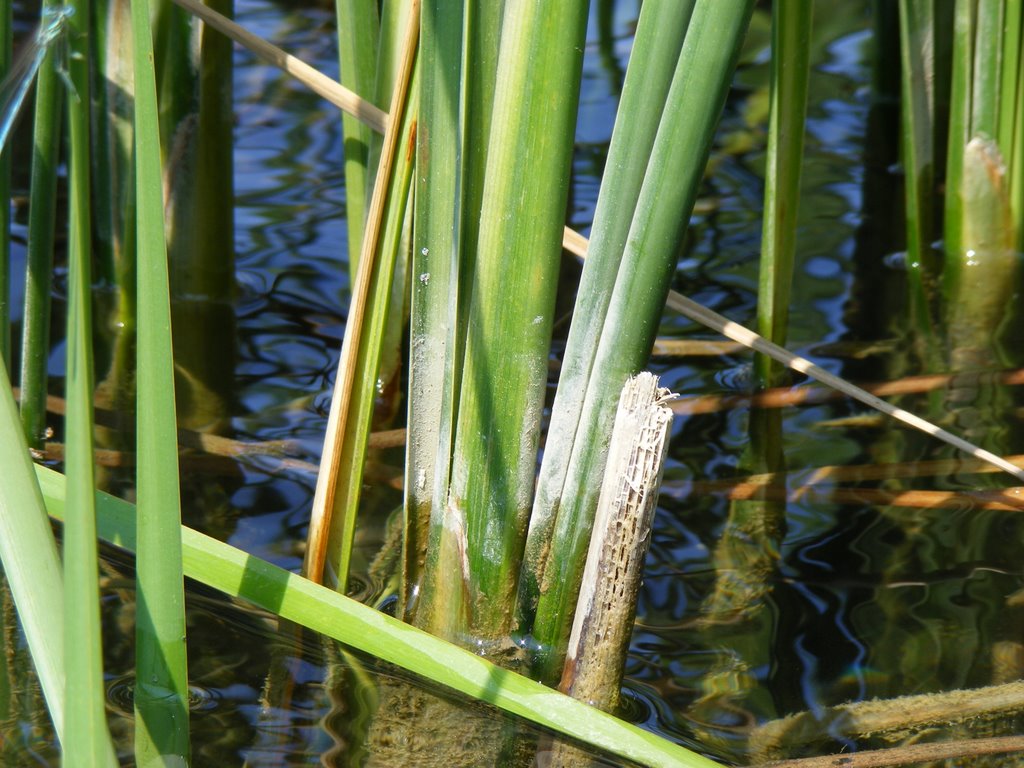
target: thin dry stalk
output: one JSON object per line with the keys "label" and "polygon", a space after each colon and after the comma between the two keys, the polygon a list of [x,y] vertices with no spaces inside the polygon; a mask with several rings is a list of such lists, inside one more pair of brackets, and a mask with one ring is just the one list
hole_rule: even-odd
{"label": "thin dry stalk", "polygon": [[[749,395],[742,394],[704,395],[682,398],[672,403],[672,409],[678,415],[692,415],[714,413],[745,406],[752,408],[777,408],[799,405],[814,405],[841,399],[846,393],[823,387],[806,386],[798,388],[780,387]],[[947,387],[996,383],[1005,386],[1015,386],[1024,384],[1024,368],[1010,371],[960,374],[937,374],[906,377],[893,381],[859,385],[865,391],[877,397],[924,393]]]}
{"label": "thin dry stalk", "polygon": [[1009,736],[935,743],[915,744],[887,749],[786,760],[759,764],[751,768],[882,768],[987,755],[1007,754],[1014,752],[1024,753],[1024,736]]}
{"label": "thin dry stalk", "polygon": [[946,730],[955,725],[967,728],[991,726],[994,722],[1012,718],[1024,709],[1024,682],[1016,682],[980,688],[848,703],[828,708],[820,712],[804,712],[766,723],[751,731],[748,748],[753,759],[762,760],[776,758],[799,746],[824,740],[877,738],[890,742],[900,741],[917,736],[925,729],[934,727]]}
{"label": "thin dry stalk", "polygon": [[344,111],[379,132],[384,132],[388,125],[388,114],[374,105],[302,61],[248,31],[233,21],[195,0],[173,0],[179,5],[272,65],[278,67],[304,84],[313,91]]}
{"label": "thin dry stalk", "polygon": [[[320,472],[314,497],[304,572],[307,578],[319,583],[323,576],[331,517],[333,512],[344,435],[346,431],[363,323],[382,227],[387,191],[398,150],[401,120],[395,118],[388,125],[368,214],[361,255],[356,273],[328,421]],[[418,40],[420,1],[412,0],[408,26],[403,44],[402,62],[393,93],[389,114],[396,117],[401,115],[406,105]]]}

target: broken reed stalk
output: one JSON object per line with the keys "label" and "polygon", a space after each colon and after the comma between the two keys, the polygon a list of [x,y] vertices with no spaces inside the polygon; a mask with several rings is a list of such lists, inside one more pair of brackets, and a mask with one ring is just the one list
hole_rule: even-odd
{"label": "broken reed stalk", "polygon": [[[646,371],[628,379],[622,390],[611,437],[609,452],[559,690],[606,712],[614,712],[618,705],[623,671],[634,622],[638,594],[664,465],[673,413],[664,403],[672,396],[669,390],[658,386],[658,377]],[[548,765],[556,768],[589,764],[585,754],[573,746],[560,741],[552,746]]]}
{"label": "broken reed stalk", "polygon": [[637,596],[663,469],[673,413],[664,403],[671,393],[658,385],[658,377],[646,371],[628,380],[622,390],[611,438],[611,448],[600,496],[560,687],[561,691],[606,711],[613,711],[617,705],[624,662],[635,615]]}

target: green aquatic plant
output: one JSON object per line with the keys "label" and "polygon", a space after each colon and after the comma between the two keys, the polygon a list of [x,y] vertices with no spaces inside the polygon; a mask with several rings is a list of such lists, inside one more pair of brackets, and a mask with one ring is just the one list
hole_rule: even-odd
{"label": "green aquatic plant", "polygon": [[[344,591],[360,498],[384,329],[396,316],[392,276],[411,263],[412,361],[401,612],[413,623],[463,644],[503,647],[516,621],[534,643],[531,674],[553,683],[559,677],[608,437],[604,432],[623,377],[645,364],[664,303],[806,373],[828,379],[828,374],[780,348],[786,298],[775,286],[785,283],[793,222],[781,210],[794,193],[797,146],[767,194],[778,207],[764,235],[784,255],[771,289],[768,342],[668,289],[751,4],[748,0],[698,0],[691,5],[647,0],[644,6],[594,230],[541,473],[542,494],[533,491],[563,227],[586,4],[561,4],[562,24],[544,2],[510,2],[503,18],[497,4],[429,1],[412,27],[420,48],[396,45],[402,19],[414,18],[417,3],[385,3],[381,78],[407,105],[385,116],[357,106],[387,132],[379,145],[363,129],[346,128],[347,140],[367,145],[366,193],[372,196],[356,278],[361,301],[350,313],[342,375],[362,382],[342,416],[352,425],[332,461],[348,475],[330,565]],[[168,281],[158,134],[143,7],[136,6],[136,193],[131,240],[142,253],[138,268],[139,507],[96,495],[100,536],[138,554],[140,578],[139,680],[166,673],[156,686],[172,693],[163,734],[137,735],[138,758],[188,756],[181,604],[182,573],[429,678],[622,756],[654,765],[709,765],[709,761],[580,704],[317,585],[180,526]],[[90,165],[72,164],[74,226],[68,430],[68,480],[39,469],[50,513],[70,517],[65,531],[76,574],[95,573],[93,506],[89,277],[83,177]],[[34,515],[36,546],[47,549],[42,510],[30,483],[8,497]],[[145,624],[159,621],[148,609],[157,603],[171,610],[155,644],[147,647]],[[136,697],[141,729],[158,721],[141,684]],[[89,645],[87,671],[95,704],[97,646]],[[95,616],[95,586],[70,575],[91,592],[78,601]],[[343,59],[364,70],[370,56],[362,49]],[[73,114],[72,144],[82,145],[80,112]],[[789,114],[794,128],[803,121],[799,97]],[[8,441],[21,463],[28,467],[23,443]],[[95,764],[103,761],[104,738],[95,738]],[[77,63],[75,89],[89,90]],[[359,23],[376,36],[372,12]],[[17,561],[17,553],[4,550],[5,569]],[[90,721],[84,708],[75,727]]]}

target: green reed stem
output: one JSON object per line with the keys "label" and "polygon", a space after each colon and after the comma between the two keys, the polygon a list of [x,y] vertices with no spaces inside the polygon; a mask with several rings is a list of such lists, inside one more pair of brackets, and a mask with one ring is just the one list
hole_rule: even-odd
{"label": "green reed stem", "polygon": [[135,216],[133,147],[134,139],[131,106],[123,96],[132,89],[130,6],[118,0],[95,0],[94,13],[103,22],[95,24],[93,44],[94,77],[93,176],[95,188],[105,192],[94,199],[94,232],[96,277],[118,288],[117,325],[125,333],[133,333],[135,326]]}
{"label": "green reed stem", "polygon": [[[381,0],[380,5],[380,16],[379,33],[376,51],[376,63],[372,92],[360,96],[368,97],[376,105],[388,105],[392,97],[396,77],[401,65],[402,45],[409,18],[412,4],[411,0]],[[374,133],[370,138],[368,156],[368,175],[366,183],[369,196],[372,192],[383,146],[382,135]],[[354,274],[361,252],[361,247],[350,255],[350,271]]]}
{"label": "green reed stem", "polygon": [[[378,5],[374,0],[336,0],[336,9],[341,83],[363,97],[368,98],[373,94],[377,52],[377,43],[380,32]],[[369,152],[372,132],[365,124],[344,113],[342,117],[345,170],[346,210],[350,272],[354,273],[363,237],[369,193],[367,184]]]}
{"label": "green reed stem", "polygon": [[993,140],[997,137],[1000,125],[1001,93],[1001,78],[1003,70],[1003,55],[1005,0],[977,0],[974,51],[973,80],[971,90],[971,137],[983,135]]}
{"label": "green reed stem", "polygon": [[[5,146],[0,146],[0,360],[8,370],[11,362],[10,349],[10,219],[11,175],[11,151]],[[13,13],[12,0],[4,0],[0,5],[0,82],[6,77],[11,67],[13,44]]]}
{"label": "green reed stem", "polygon": [[962,235],[963,203],[961,192],[964,150],[971,136],[970,93],[972,79],[974,28],[972,10],[973,0],[957,0],[955,7],[951,64],[951,90],[946,169],[946,188],[944,210],[944,251],[956,259],[962,252]]}
{"label": "green reed stem", "polygon": [[641,12],[594,218],[594,225],[563,360],[527,538],[520,589],[520,623],[527,627],[538,597],[552,531],[562,503],[572,454],[583,414],[584,403],[630,227],[659,124],[694,3],[675,0],[649,0]]}
{"label": "green reed stem", "polygon": [[22,424],[29,446],[37,449],[42,447],[46,425],[47,368],[50,350],[50,326],[53,259],[57,189],[57,165],[60,146],[62,109],[65,93],[55,69],[55,51],[51,49],[44,58],[37,75],[29,209],[28,238],[20,380],[20,403]]}
{"label": "green reed stem", "polygon": [[69,183],[67,359],[65,434],[66,450],[65,459],[69,501],[65,523],[64,565],[65,593],[65,667],[67,675],[64,756],[65,764],[87,766],[117,765],[105,718],[105,692],[100,627],[95,497],[95,468],[93,460],[93,368],[91,238],[90,135],[89,29],[90,9],[88,0],[76,0],[68,25],[70,42],[69,73],[74,92],[68,95],[69,156]]}
{"label": "green reed stem", "polygon": [[[758,302],[758,333],[783,347],[786,341],[796,245],[796,232],[809,73],[810,39],[814,0],[781,0],[772,6],[771,105],[770,109]],[[756,355],[754,362],[758,385],[764,387],[782,385],[784,367],[764,355]]]}
{"label": "green reed stem", "polygon": [[[421,67],[419,120],[417,132],[417,172],[412,267],[410,337],[408,444],[406,464],[403,612],[412,608],[409,598],[427,559],[431,511],[442,505],[447,486],[455,410],[458,284],[460,267],[463,173],[462,81],[464,9],[461,1],[426,0],[421,10],[420,60]],[[437,581],[420,588],[424,603],[434,603]],[[424,614],[416,622],[421,626],[431,626]],[[451,616],[452,611],[442,610],[437,616]],[[435,561],[439,542],[434,542]],[[446,635],[435,626],[435,634]]]}
{"label": "green reed stem", "polygon": [[1016,224],[1016,238],[1015,247],[1017,251],[1024,250],[1024,195],[1024,113],[1024,78],[1021,73],[1021,63],[1024,56],[1021,49],[1024,44],[1024,8],[1021,3],[1007,3],[1003,42],[1003,67],[1001,83],[999,144],[1009,172],[1009,186],[1013,220]]}
{"label": "green reed stem", "polygon": [[181,517],[178,473],[174,373],[170,312],[170,294],[164,222],[163,165],[160,153],[160,115],[157,105],[152,36],[148,2],[133,0],[132,9],[135,86],[135,150],[138,248],[137,389],[137,531],[138,547],[136,627],[135,754],[138,765],[176,761],[188,764],[190,752],[188,726],[189,721],[181,542],[179,531]]}
{"label": "green reed stem", "polygon": [[742,39],[753,8],[752,0],[701,0],[695,6],[680,53],[632,222],[592,369],[602,374],[590,379],[581,416],[542,576],[532,634],[540,649],[535,670],[544,679],[555,679],[559,675],[581,576],[607,450],[610,430],[622,383],[645,363],[652,345],[714,133],[726,97]]}
{"label": "green reed stem", "polygon": [[922,352],[930,367],[937,368],[934,325],[931,313],[940,266],[938,258],[931,246],[935,232],[935,205],[934,188],[936,176],[934,67],[935,63],[932,55],[935,37],[935,11],[931,0],[900,0],[900,18],[902,73],[902,155],[905,178],[907,243],[906,258],[912,317],[923,347]]}
{"label": "green reed stem", "polygon": [[468,302],[479,234],[487,150],[494,96],[503,3],[476,0],[463,4],[449,0],[435,1],[427,5],[432,18],[424,18],[423,55],[434,57],[434,77],[423,81],[418,160],[421,169],[414,268],[412,329],[414,334],[410,368],[410,446],[407,459],[406,591],[421,580],[414,622],[444,637],[454,637],[466,623],[461,572],[449,566],[458,560],[459,538],[443,524],[449,486],[453,445],[467,329]]}
{"label": "green reed stem", "polygon": [[[398,145],[401,149],[394,159],[394,165],[390,173],[381,235],[369,278],[368,299],[358,336],[349,413],[341,445],[338,482],[328,541],[328,560],[336,577],[337,591],[346,592],[370,430],[373,426],[373,415],[390,312],[394,310],[392,283],[399,262],[407,258],[408,241],[403,238],[410,201],[410,191],[415,157],[411,149],[416,111],[416,81],[418,76],[415,69],[408,89],[412,99],[403,111]],[[343,386],[340,374],[335,386]]]}
{"label": "green reed stem", "polygon": [[443,524],[461,540],[456,550],[467,553],[464,570],[456,560],[448,565],[464,572],[471,601],[467,608],[467,633],[480,639],[504,636],[510,628],[517,576],[533,492],[538,440],[571,161],[587,18],[587,3],[546,0],[508,0],[504,16],[475,263],[467,319],[467,337],[449,495]]}

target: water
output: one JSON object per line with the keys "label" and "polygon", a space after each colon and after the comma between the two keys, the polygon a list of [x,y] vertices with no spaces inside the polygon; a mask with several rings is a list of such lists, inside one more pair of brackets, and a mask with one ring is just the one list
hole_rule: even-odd
{"label": "water", "polygon": [[[695,484],[740,476],[755,410],[742,403],[722,410],[677,418],[627,668],[623,716],[661,735],[739,765],[751,761],[746,742],[753,729],[791,713],[809,712],[820,718],[844,702],[977,687],[1016,678],[1022,623],[1016,592],[1024,586],[1018,557],[1021,525],[1016,514],[972,508],[902,508],[838,497],[833,490],[958,490],[1004,483],[952,470],[905,480],[828,481],[776,509],[785,525],[773,535],[752,534],[729,523],[747,509]],[[291,465],[268,457],[222,462],[196,455],[189,464],[186,522],[285,568],[298,570],[316,475],[308,467],[319,459],[348,298],[340,122],[334,109],[243,51],[236,51],[237,358],[228,414],[233,438],[250,441],[289,440]],[[884,104],[871,113],[869,8],[867,0],[818,1],[790,348],[855,381],[886,380],[914,374],[902,301],[904,275],[892,257],[902,238],[890,221],[900,187],[893,147],[869,135],[870,118],[886,119]],[[361,690],[337,670],[338,652],[311,635],[276,629],[272,617],[193,585],[189,593],[190,676],[194,689],[192,732],[197,765],[314,765],[356,737]],[[737,321],[752,325],[755,309],[763,171],[767,16],[759,10],[726,115],[674,288]],[[776,410],[789,468],[949,458],[949,450],[866,417],[860,406],[842,400]],[[635,0],[620,0],[613,6],[611,39],[599,46],[595,10],[587,50],[569,222],[586,233],[593,210],[636,13]],[[130,733],[131,656],[124,630],[132,624],[131,564],[112,550],[105,559],[105,642],[114,733]],[[336,72],[332,15],[326,8],[287,10],[250,0],[236,5],[239,22],[334,76]],[[744,395],[750,382],[748,353],[654,357],[650,367],[685,401],[696,394]],[[380,546],[384,517],[402,498],[388,477],[400,472],[401,452],[392,450],[379,461],[367,503],[376,518],[360,536],[358,557],[367,562]],[[17,724],[0,723],[26,747],[12,764],[57,764],[57,753],[45,723],[35,726],[27,704]],[[792,752],[800,754],[880,746],[834,726]],[[713,335],[668,312],[660,329],[665,340],[712,339]],[[383,586],[357,572],[352,589],[371,603]],[[392,680],[397,673],[361,656],[356,665],[377,680]],[[928,395],[907,395],[899,404],[927,415],[937,410]],[[794,471],[787,487],[796,492],[808,477]],[[15,230],[16,245],[24,240],[24,221]],[[1015,452],[1012,442],[985,446]]]}

